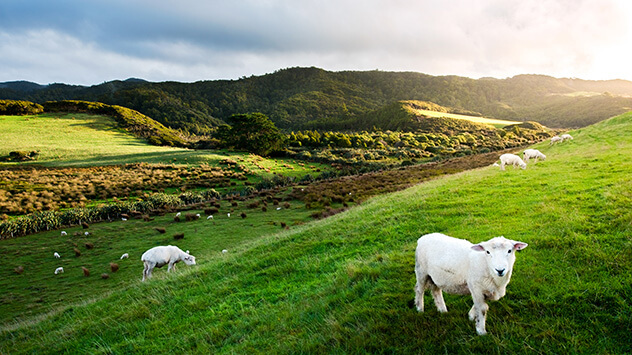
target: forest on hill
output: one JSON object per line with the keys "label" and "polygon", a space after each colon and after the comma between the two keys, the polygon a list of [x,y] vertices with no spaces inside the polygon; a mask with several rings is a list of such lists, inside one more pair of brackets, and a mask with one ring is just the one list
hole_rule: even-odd
{"label": "forest on hill", "polygon": [[266,115],[280,128],[286,130],[352,130],[363,122],[372,122],[376,128],[386,129],[387,121],[370,117],[374,113],[400,100],[420,100],[452,108],[453,113],[462,113],[515,121],[534,121],[553,128],[582,127],[628,111],[632,109],[632,82],[620,80],[594,81],[575,79],[561,79],[540,75],[520,75],[505,79],[482,78],[476,79],[454,76],[435,76],[412,72],[356,71],[332,72],[313,67],[309,68],[290,68],[259,76],[244,77],[237,80],[218,80],[189,83],[171,82],[148,82],[137,79],[107,82],[89,87],[61,84],[41,85],[25,82],[12,82],[0,83],[0,99],[26,100],[38,103],[63,100],[87,100],[126,107],[140,112],[171,128],[194,134],[206,134],[234,114],[260,112]]}

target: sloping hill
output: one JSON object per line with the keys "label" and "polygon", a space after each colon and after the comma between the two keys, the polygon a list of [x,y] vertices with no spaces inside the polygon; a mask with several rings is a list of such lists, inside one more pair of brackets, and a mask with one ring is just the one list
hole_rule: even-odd
{"label": "sloping hill", "polygon": [[28,100],[39,103],[70,99],[102,102],[131,108],[151,117],[167,126],[196,134],[208,132],[208,126],[216,126],[233,114],[261,112],[270,117],[278,127],[290,130],[313,129],[333,130],[354,128],[347,122],[391,103],[403,100],[417,100],[431,102],[458,110],[477,112],[484,116],[513,121],[536,121],[551,128],[585,126],[630,110],[632,106],[632,82],[620,80],[602,81],[590,81],[575,79],[559,79],[541,75],[520,75],[505,79],[473,79],[455,76],[434,76],[410,72],[352,71],[332,72],[313,68],[288,68],[269,74],[233,80],[202,81],[193,83],[164,82],[160,83],[147,83],[136,81],[115,81],[89,87],[54,84],[36,90],[37,86],[13,85],[6,84],[0,88],[0,98]]}
{"label": "sloping hill", "polygon": [[[490,167],[446,177],[371,200],[344,213],[285,232],[265,236],[231,249],[229,254],[213,253],[198,259],[198,265],[168,276],[164,273],[148,283],[132,282],[129,289],[56,311],[50,316],[7,327],[0,334],[0,351],[5,353],[50,352],[92,352],[122,353],[135,352],[264,353],[492,353],[589,353],[627,353],[632,325],[632,273],[632,213],[630,209],[632,185],[631,136],[620,133],[632,130],[632,114],[626,114],[571,133],[576,139],[559,145],[535,145],[548,156],[546,161],[521,169],[503,171]],[[487,336],[478,337],[466,315],[472,303],[468,297],[446,296],[449,313],[438,315],[427,298],[428,312],[419,314],[408,306],[414,295],[413,253],[418,236],[431,232],[441,232],[476,242],[500,235],[530,244],[518,257],[506,297],[489,305]]]}

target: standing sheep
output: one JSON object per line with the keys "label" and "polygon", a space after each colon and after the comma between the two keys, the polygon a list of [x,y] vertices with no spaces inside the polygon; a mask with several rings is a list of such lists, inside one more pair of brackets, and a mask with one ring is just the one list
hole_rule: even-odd
{"label": "standing sheep", "polygon": [[152,270],[156,267],[160,268],[165,265],[168,265],[168,272],[175,268],[175,264],[180,261],[184,261],[188,265],[196,265],[195,257],[186,253],[177,247],[169,245],[167,246],[157,246],[146,251],[141,258],[144,264],[143,276],[142,281],[151,278]]}
{"label": "standing sheep", "polygon": [[526,149],[523,154],[524,162],[526,163],[531,158],[535,158],[535,163],[537,163],[538,159],[540,159],[544,161],[546,159],[546,155],[545,155],[538,150],[534,149]]}
{"label": "standing sheep", "polygon": [[569,134],[564,134],[559,137],[563,140],[561,141],[572,140],[573,140],[573,137]]}
{"label": "standing sheep", "polygon": [[462,295],[471,294],[473,301],[473,306],[469,312],[469,319],[476,322],[476,330],[479,335],[486,334],[485,324],[488,307],[486,300],[498,300],[505,295],[506,287],[510,280],[515,259],[515,252],[527,248],[527,243],[509,240],[501,236],[475,245],[466,240],[454,238],[440,233],[433,233],[422,236],[418,241],[416,252],[415,272],[416,276],[415,295],[415,304],[418,311],[423,313],[424,309],[423,295],[426,289],[430,289],[436,306],[439,312],[447,312],[442,291]]}
{"label": "standing sheep", "polygon": [[564,139],[559,136],[555,136],[550,139],[550,145],[552,145],[556,143],[562,142],[563,140]]}
{"label": "standing sheep", "polygon": [[518,166],[522,169],[526,169],[526,163],[518,156],[514,154],[511,154],[507,153],[500,156],[500,170],[505,170],[505,165],[513,165],[514,167]]}

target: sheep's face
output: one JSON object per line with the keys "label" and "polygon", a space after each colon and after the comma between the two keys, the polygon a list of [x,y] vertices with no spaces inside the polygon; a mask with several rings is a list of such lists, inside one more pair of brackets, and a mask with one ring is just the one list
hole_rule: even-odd
{"label": "sheep's face", "polygon": [[510,275],[515,261],[515,252],[523,249],[527,247],[526,243],[510,240],[507,239],[501,236],[472,246],[473,250],[485,253],[485,258],[490,274],[499,277],[505,277],[506,275]]}
{"label": "sheep's face", "polygon": [[519,164],[521,169],[526,169],[526,165],[527,167],[526,163],[522,162],[524,163],[521,163]]}
{"label": "sheep's face", "polygon": [[191,255],[187,255],[183,260],[186,265],[194,265],[196,264],[195,257]]}

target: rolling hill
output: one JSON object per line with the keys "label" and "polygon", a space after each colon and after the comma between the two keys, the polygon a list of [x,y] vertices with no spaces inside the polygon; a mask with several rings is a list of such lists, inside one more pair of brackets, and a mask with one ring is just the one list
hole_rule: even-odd
{"label": "rolling hill", "polygon": [[[536,144],[548,158],[523,170],[488,167],[441,178],[394,193],[377,197],[334,217],[298,225],[287,231],[258,233],[248,228],[249,220],[222,220],[215,233],[195,233],[203,224],[187,226],[191,240],[180,245],[203,240],[206,247],[191,251],[198,256],[198,266],[184,268],[175,274],[157,273],[152,281],[140,284],[140,240],[150,246],[164,240],[150,233],[154,225],[107,223],[91,226],[90,233],[115,238],[133,255],[122,278],[96,281],[124,283],[123,287],[52,308],[49,314],[14,323],[4,323],[0,332],[0,353],[128,353],[173,352],[196,353],[387,353],[627,353],[632,329],[631,220],[632,163],[627,153],[632,149],[632,137],[620,133],[632,130],[632,112],[570,132],[576,139],[559,145]],[[466,315],[471,305],[469,297],[445,296],[449,312],[439,315],[432,307],[423,315],[408,307],[413,297],[415,243],[421,234],[437,231],[476,242],[500,235],[530,244],[518,257],[506,297],[490,304],[487,324],[488,336],[478,337]],[[20,248],[17,240],[3,241],[3,257],[11,269],[21,260],[30,260],[34,268],[45,255],[52,255],[51,246]],[[68,274],[65,279],[55,279],[50,271],[46,282],[34,287],[41,288],[54,281],[70,288],[86,285],[83,276]],[[58,231],[29,236],[28,241],[56,240]],[[28,274],[17,275],[3,271],[3,278],[29,278]],[[104,251],[118,258],[121,249]],[[10,292],[3,294],[5,303],[12,297]],[[231,251],[225,255],[217,251],[224,247]],[[233,239],[224,239],[229,229]]]}
{"label": "rolling hill", "polygon": [[29,82],[0,83],[0,99],[18,99],[42,103],[46,101],[71,100],[95,101],[131,108],[155,119],[166,126],[197,134],[209,133],[209,127],[221,125],[225,119],[235,113],[262,112],[271,118],[278,127],[289,130],[314,129],[332,130],[337,129],[352,129],[357,119],[397,101],[412,100],[432,102],[461,112],[451,112],[477,115],[512,121],[535,121],[552,128],[582,127],[630,110],[632,106],[632,82],[620,80],[602,81],[591,81],[576,79],[560,79],[539,75],[520,75],[505,79],[482,78],[478,80],[454,76],[434,76],[410,72],[353,71],[331,72],[316,68],[288,68],[269,74],[232,80],[201,81],[193,83],[164,82],[154,83],[137,80],[113,81],[89,87],[60,84],[41,86]]}

